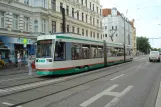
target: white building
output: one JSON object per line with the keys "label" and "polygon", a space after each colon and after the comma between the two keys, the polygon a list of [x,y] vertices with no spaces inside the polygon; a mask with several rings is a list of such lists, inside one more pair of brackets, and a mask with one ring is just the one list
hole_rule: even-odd
{"label": "white building", "polygon": [[[103,24],[103,38],[109,42],[124,43],[124,27],[125,29],[125,43],[128,45],[132,45],[132,27],[130,23],[127,18],[126,18],[118,12],[116,8],[111,8],[113,9],[103,9],[103,22],[102,20]],[[125,21],[125,26],[124,24]]]}
{"label": "white building", "polygon": [[[60,32],[62,32],[62,16],[61,9],[65,7],[66,15],[66,30],[67,32],[71,32],[79,34],[83,36],[86,36],[98,39],[102,39],[102,8],[99,0],[0,0],[0,41],[5,42],[9,39],[8,43],[11,43],[7,47],[11,49],[14,55],[17,50],[23,49],[23,45],[27,47],[28,51],[32,47],[29,45],[33,44],[34,40],[38,35],[45,34]],[[6,45],[8,44],[6,43],[2,43]],[[28,38],[26,39],[23,38]],[[1,48],[1,43],[0,46]]]}

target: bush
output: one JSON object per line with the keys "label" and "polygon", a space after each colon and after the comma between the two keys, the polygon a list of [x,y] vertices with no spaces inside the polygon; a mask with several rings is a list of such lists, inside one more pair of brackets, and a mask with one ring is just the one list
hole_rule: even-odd
{"label": "bush", "polygon": [[0,68],[4,67],[5,66],[5,62],[2,60],[0,60]]}

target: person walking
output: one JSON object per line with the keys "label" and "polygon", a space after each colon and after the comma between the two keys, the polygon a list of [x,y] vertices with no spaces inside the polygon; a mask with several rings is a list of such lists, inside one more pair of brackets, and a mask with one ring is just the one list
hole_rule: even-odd
{"label": "person walking", "polygon": [[21,70],[21,57],[19,51],[17,55],[18,65],[18,70]]}
{"label": "person walking", "polygon": [[29,56],[28,61],[28,63],[29,75],[32,75],[32,63],[31,58],[33,57]]}

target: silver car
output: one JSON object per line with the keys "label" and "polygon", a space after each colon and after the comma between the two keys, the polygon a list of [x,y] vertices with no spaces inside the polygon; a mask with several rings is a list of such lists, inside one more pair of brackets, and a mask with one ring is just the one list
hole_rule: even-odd
{"label": "silver car", "polygon": [[160,62],[160,52],[158,51],[151,51],[149,57],[149,62],[156,61]]}

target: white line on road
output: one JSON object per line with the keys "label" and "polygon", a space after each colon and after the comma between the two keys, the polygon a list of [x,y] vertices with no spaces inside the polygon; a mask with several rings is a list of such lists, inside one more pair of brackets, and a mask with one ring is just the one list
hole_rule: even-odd
{"label": "white line on road", "polygon": [[[1,103],[8,106],[12,106],[15,105],[7,102],[6,102]],[[15,106],[18,107],[23,107],[21,106]]]}
{"label": "white line on road", "polygon": [[10,106],[14,105],[13,104],[5,102],[2,103],[2,104]]}
{"label": "white line on road", "polygon": [[161,107],[161,83],[160,81],[160,85],[158,93],[156,102],[155,107]]}
{"label": "white line on road", "polygon": [[140,65],[136,68],[140,68],[142,66]]}
{"label": "white line on road", "polygon": [[120,85],[116,84],[115,84],[109,88],[98,94],[86,101],[79,105],[82,107],[87,107],[88,106],[100,98],[105,95],[115,96],[115,98],[109,103],[104,107],[112,107],[112,105],[116,104],[125,94],[133,88],[133,86],[129,86],[122,92],[121,93],[117,92],[111,92],[111,91]]}
{"label": "white line on road", "polygon": [[86,107],[98,99],[105,95],[107,95],[105,94],[117,87],[119,86],[116,84],[114,85],[100,93],[90,99],[86,101],[79,105],[82,107]]}
{"label": "white line on road", "polygon": [[119,94],[117,94],[119,95],[115,97],[112,101],[108,103],[105,107],[111,107],[117,104],[122,97],[134,87],[132,86],[128,86],[124,91]]}
{"label": "white line on road", "polygon": [[15,91],[24,89],[31,88],[44,85],[47,84],[49,84],[62,80],[62,78],[57,78],[59,79],[49,80],[41,82],[34,83],[23,85],[18,86],[5,89],[0,89],[0,93],[3,93]]}
{"label": "white line on road", "polygon": [[124,75],[125,74],[121,74],[121,75],[113,78],[110,80],[114,80]]}

